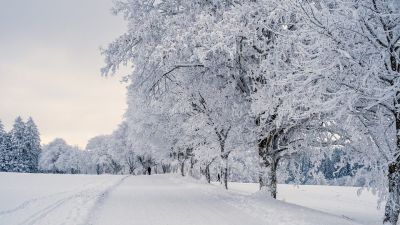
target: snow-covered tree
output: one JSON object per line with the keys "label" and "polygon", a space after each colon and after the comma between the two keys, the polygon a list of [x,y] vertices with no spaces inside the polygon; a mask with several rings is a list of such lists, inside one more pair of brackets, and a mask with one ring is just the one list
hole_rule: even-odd
{"label": "snow-covered tree", "polygon": [[223,162],[220,166],[226,188],[227,186],[229,156],[233,151],[239,166],[253,158],[255,152],[259,157],[259,175],[260,187],[266,189],[275,197],[278,177],[294,176],[298,180],[307,174],[293,173],[306,155],[312,166],[311,174],[319,172],[325,159],[334,156],[337,149],[344,153],[336,162],[338,171],[346,166],[364,165],[357,170],[357,174],[369,174],[367,185],[379,190],[382,196],[388,191],[385,222],[396,224],[400,210],[399,173],[398,91],[399,57],[399,2],[394,0],[372,0],[367,2],[334,0],[310,1],[293,0],[275,1],[268,0],[216,1],[150,1],[128,0],[124,2],[116,2],[114,12],[123,14],[128,23],[128,30],[104,50],[106,64],[102,71],[105,75],[115,72],[120,65],[134,64],[132,73],[126,77],[130,84],[128,89],[127,136],[134,152],[150,158],[154,165],[168,155],[179,162],[182,174],[186,167],[193,170],[197,165],[210,181],[209,164]]}
{"label": "snow-covered tree", "polygon": [[41,156],[40,154],[39,163],[39,167],[41,171],[53,173],[58,173],[63,172],[56,167],[56,163],[61,155],[66,151],[68,144],[62,139],[58,139],[60,138],[54,140],[48,144],[43,146],[43,150]]}
{"label": "snow-covered tree", "polygon": [[90,161],[86,160],[84,152],[76,147],[71,146],[66,143],[63,139],[57,138],[48,144],[43,146],[43,150],[40,156],[39,161],[39,167],[41,171],[53,173],[70,173],[72,174],[84,172],[89,172]]}
{"label": "snow-covered tree", "polygon": [[[229,62],[232,58],[231,49],[217,48],[213,46],[220,39],[210,39],[210,43],[196,43],[199,39],[194,31],[204,25],[200,37],[204,37],[207,32],[207,24],[214,20],[220,20],[221,13],[232,5],[223,1],[209,2],[196,2],[180,3],[172,1],[151,2],[141,1],[117,2],[115,9],[116,13],[123,13],[130,24],[128,32],[113,43],[104,52],[106,59],[106,67],[102,70],[105,74],[113,72],[118,68],[119,64],[134,63],[135,69],[130,77],[131,83],[130,89],[134,92],[141,90],[146,94],[156,98],[161,95],[175,95],[169,99],[178,99],[178,104],[185,107],[184,113],[192,114],[212,129],[215,137],[211,137],[220,144],[220,156],[224,164],[222,173],[227,187],[227,167],[228,157],[231,150],[226,149],[226,141],[234,123],[233,121],[241,116],[241,110],[237,110],[241,104],[235,93],[236,84],[231,82],[229,77],[237,72],[235,62]],[[195,52],[197,44],[199,44],[199,52]],[[177,14],[176,8],[181,8]],[[129,97],[136,97],[133,93]],[[207,46],[212,49],[206,50]],[[194,148],[190,145],[188,149]],[[189,22],[193,26],[188,26]],[[227,56],[227,60],[222,59]],[[231,113],[233,109],[236,113]]]}
{"label": "snow-covered tree", "polygon": [[21,117],[17,117],[15,121],[12,129],[10,133],[11,139],[11,140],[10,162],[9,163],[10,167],[10,171],[17,172],[29,172],[29,166],[27,163],[29,160],[28,155],[28,151],[25,140],[25,124],[22,119]]}
{"label": "snow-covered tree", "polygon": [[89,140],[85,150],[88,151],[92,154],[92,159],[96,167],[96,174],[109,173],[116,174],[120,172],[122,168],[120,163],[118,159],[116,159],[117,154],[113,154],[112,143],[112,135],[100,135],[102,136],[97,136]]}
{"label": "snow-covered tree", "polygon": [[132,147],[129,141],[128,134],[128,126],[126,122],[122,122],[116,130],[112,134],[109,153],[112,155],[115,160],[119,162],[125,171],[123,172],[129,172],[129,174],[135,174],[138,167],[139,167],[136,153]]}
{"label": "snow-covered tree", "polygon": [[9,169],[9,165],[10,147],[9,138],[8,134],[4,129],[3,125],[0,120],[0,171],[8,171]]}
{"label": "snow-covered tree", "polygon": [[8,156],[8,163],[9,171],[20,172],[29,172],[31,173],[38,172],[38,160],[40,153],[41,149],[40,144],[40,139],[39,132],[31,117],[25,124],[20,116],[16,119],[10,134],[10,148]]}
{"label": "snow-covered tree", "polygon": [[331,93],[342,99],[348,109],[352,119],[356,124],[351,128],[356,135],[361,129],[365,134],[358,137],[369,145],[358,150],[364,153],[353,155],[353,161],[361,162],[370,171],[366,174],[380,173],[380,176],[366,177],[374,182],[368,182],[371,187],[376,188],[382,193],[388,191],[387,206],[386,204],[384,223],[396,224],[400,213],[400,198],[399,187],[400,183],[399,148],[399,114],[398,103],[399,95],[398,78],[400,71],[399,62],[400,46],[399,48],[400,33],[399,18],[400,6],[398,1],[387,0],[355,1],[323,1],[305,4],[298,0],[297,5],[303,12],[304,17],[308,18],[310,24],[314,24],[311,28],[321,34],[321,43],[331,48],[330,55],[332,62],[337,62],[337,66],[327,72],[323,80],[334,88]]}
{"label": "snow-covered tree", "polygon": [[37,127],[32,118],[30,117],[26,123],[25,126],[25,135],[24,133],[25,144],[27,151],[26,162],[23,162],[27,165],[29,172],[37,172],[38,170],[38,164],[39,156],[41,151],[40,140],[40,135]]}

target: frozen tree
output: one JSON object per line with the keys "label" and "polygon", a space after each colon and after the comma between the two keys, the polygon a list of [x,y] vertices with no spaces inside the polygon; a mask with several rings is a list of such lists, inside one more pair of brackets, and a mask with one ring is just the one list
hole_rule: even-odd
{"label": "frozen tree", "polygon": [[[327,72],[323,80],[335,88],[331,90],[336,96],[343,99],[353,119],[358,123],[350,129],[357,135],[357,130],[362,130],[367,137],[360,135],[360,139],[368,141],[369,145],[361,149],[365,153],[359,154],[354,154],[353,161],[359,161],[371,171],[367,174],[380,173],[381,175],[366,178],[375,180],[367,183],[381,192],[389,191],[386,205],[384,223],[396,225],[400,211],[399,185],[400,181],[399,150],[399,117],[398,100],[399,96],[398,77],[400,71],[399,62],[399,54],[400,50],[399,43],[400,36],[399,15],[400,6],[398,1],[385,0],[357,1],[323,1],[305,4],[296,1],[303,14],[309,21],[313,30],[318,31],[322,37],[320,41],[331,48],[330,54],[333,61],[338,62],[337,67]],[[386,176],[386,179],[378,180]]]}
{"label": "frozen tree", "polygon": [[0,171],[8,171],[9,169],[9,160],[10,148],[9,137],[7,133],[4,129],[3,125],[0,120]]}
{"label": "frozen tree", "polygon": [[169,136],[170,130],[167,129],[169,119],[168,115],[157,101],[151,102],[147,102],[141,93],[137,93],[132,89],[129,90],[130,96],[142,96],[142,98],[128,98],[128,105],[129,107],[126,116],[128,128],[127,133],[128,141],[130,150],[134,152],[143,174],[149,174],[153,172],[157,173],[159,167],[168,166],[169,150],[171,146]]}
{"label": "frozen tree", "polygon": [[[175,93],[174,99],[179,99],[180,105],[185,104],[186,113],[193,114],[206,124],[211,127],[215,136],[211,138],[218,142],[220,154],[224,166],[222,172],[227,188],[227,177],[228,157],[231,151],[226,148],[226,141],[233,126],[240,117],[242,112],[240,108],[242,99],[235,95],[236,84],[228,78],[238,71],[232,57],[232,48],[221,48],[212,45],[219,44],[220,39],[210,39],[209,43],[200,43],[201,39],[195,36],[203,37],[209,32],[208,27],[210,21],[220,20],[223,11],[230,8],[232,4],[223,1],[207,2],[191,2],[185,3],[170,1],[153,2],[139,1],[117,2],[115,9],[116,13],[123,13],[129,24],[129,29],[127,33],[119,38],[104,51],[106,58],[106,66],[102,73],[114,72],[120,64],[135,63],[135,69],[130,77],[131,83],[130,89],[135,91],[142,90],[149,95],[157,97],[161,95]],[[201,29],[201,35],[196,35],[195,29]],[[194,26],[187,26],[191,22]],[[177,8],[181,8],[177,14]]]}
{"label": "frozen tree", "polygon": [[43,145],[43,150],[41,156],[40,154],[39,163],[39,168],[43,171],[53,173],[60,173],[62,172],[60,168],[57,168],[56,163],[59,159],[61,155],[65,154],[66,151],[68,151],[69,147],[66,142],[62,139],[56,139],[44,146]]}
{"label": "frozen tree", "polygon": [[307,175],[296,171],[306,155],[313,168],[308,168],[316,178],[325,159],[333,156],[339,148],[343,153],[333,166],[339,171],[347,166],[364,165],[356,171],[358,175],[367,174],[368,185],[379,190],[382,196],[389,191],[384,222],[395,225],[399,212],[399,164],[398,123],[399,26],[399,2],[394,0],[348,1],[337,0],[315,1],[287,0],[278,2],[269,0],[245,1],[149,1],[129,0],[125,2],[116,2],[114,12],[123,14],[128,23],[128,30],[104,50],[106,64],[102,71],[105,75],[115,72],[120,65],[134,64],[133,71],[125,79],[130,82],[128,89],[128,109],[126,115],[128,148],[136,154],[143,167],[151,168],[170,157],[180,165],[182,175],[188,168],[191,174],[197,166],[210,182],[210,167],[214,162],[221,170],[224,183],[227,188],[230,153],[236,156],[230,162],[236,162],[238,167],[248,162],[254,163],[254,152],[259,156],[259,164],[248,170],[253,172],[259,168],[260,187],[269,191],[276,198],[276,186],[279,177],[294,176],[296,181]]}
{"label": "frozen tree", "polygon": [[52,173],[70,173],[72,174],[84,172],[89,172],[90,162],[91,161],[85,160],[85,152],[75,147],[68,145],[63,139],[57,138],[48,144],[43,146],[43,150],[40,156],[39,161],[39,167],[41,171]]}
{"label": "frozen tree", "polygon": [[6,146],[6,141],[5,143],[6,137],[6,133],[4,129],[3,125],[0,120],[0,171],[5,171],[6,161],[5,163],[6,158],[5,156],[7,151]]}
{"label": "frozen tree", "polygon": [[20,116],[15,121],[14,125],[10,133],[11,139],[10,147],[11,147],[9,154],[10,159],[9,164],[11,171],[20,172],[38,172],[38,160],[40,153],[41,149],[40,144],[40,138],[38,130],[31,117],[25,124]]}
{"label": "frozen tree", "polygon": [[38,170],[38,164],[39,156],[41,151],[40,140],[40,135],[37,127],[32,118],[30,117],[26,123],[25,126],[25,135],[24,133],[25,144],[27,151],[26,162],[23,162],[27,165],[29,172],[37,172]]}
{"label": "frozen tree", "polygon": [[40,138],[38,130],[35,124],[30,117],[26,124],[23,122],[21,117],[18,117],[15,121],[13,128],[10,133],[6,133],[1,124],[0,133],[1,159],[1,171],[28,172],[32,172],[30,173],[38,172],[38,160],[40,153],[41,149],[40,142]]}
{"label": "frozen tree", "polygon": [[29,172],[29,165],[27,165],[28,160],[29,162],[28,153],[29,149],[27,149],[25,135],[25,124],[22,119],[21,117],[17,117],[15,121],[12,129],[10,133],[11,139],[10,163],[10,171],[17,172]]}
{"label": "frozen tree", "polygon": [[96,166],[96,170],[97,174],[106,173],[118,174],[122,169],[120,162],[117,158],[118,156],[114,151],[112,147],[112,135],[100,135],[102,136],[97,136],[89,140],[85,150],[88,151],[92,154],[92,159]]}
{"label": "frozen tree", "polygon": [[117,161],[122,165],[129,174],[135,174],[137,168],[139,167],[136,154],[129,141],[128,134],[128,126],[126,122],[122,122],[117,129],[112,134],[111,144],[110,147],[111,147],[110,154],[112,154]]}
{"label": "frozen tree", "polygon": [[124,159],[128,169],[129,173],[130,174],[134,175],[137,168],[138,168],[138,164],[137,157],[134,151],[130,150],[128,150],[124,155],[125,159]]}

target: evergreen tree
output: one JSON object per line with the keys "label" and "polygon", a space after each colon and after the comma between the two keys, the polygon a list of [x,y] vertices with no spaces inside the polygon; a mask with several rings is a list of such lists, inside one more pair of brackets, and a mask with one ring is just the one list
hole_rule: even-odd
{"label": "evergreen tree", "polygon": [[41,151],[40,140],[39,132],[37,127],[32,118],[30,117],[26,123],[25,125],[24,134],[25,132],[24,138],[24,142],[26,151],[26,155],[24,155],[23,159],[24,161],[22,162],[26,167],[29,170],[26,172],[38,172],[38,164],[39,156]]}
{"label": "evergreen tree", "polygon": [[4,129],[3,125],[0,120],[0,171],[6,171],[6,154],[8,154],[7,144],[6,142],[7,138],[7,134]]}
{"label": "evergreen tree", "polygon": [[25,124],[22,119],[21,117],[17,117],[15,121],[12,129],[10,133],[11,142],[10,161],[9,163],[11,172],[29,172],[29,168],[27,166],[24,162],[26,162],[27,155],[27,147],[26,149],[24,134],[25,136]]}

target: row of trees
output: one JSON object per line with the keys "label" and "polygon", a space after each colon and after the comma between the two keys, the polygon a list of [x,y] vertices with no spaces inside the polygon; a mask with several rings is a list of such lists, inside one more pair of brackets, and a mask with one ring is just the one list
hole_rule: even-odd
{"label": "row of trees", "polygon": [[[58,139],[46,146],[40,159],[40,167],[45,171],[59,173],[126,173],[137,174],[174,171],[206,179],[209,183],[213,177],[220,177],[226,189],[229,180],[258,181],[261,189],[276,198],[277,183],[286,181],[299,182],[310,180],[321,182],[326,181],[326,161],[334,162],[335,176],[345,171],[353,176],[345,184],[357,183],[376,190],[386,203],[383,223],[396,225],[400,211],[400,55],[400,2],[396,0],[280,0],[197,0],[189,1],[167,0],[128,0],[116,2],[113,12],[124,16],[128,23],[128,30],[103,50],[106,64],[102,71],[104,75],[112,74],[122,65],[133,65],[132,73],[124,77],[129,83],[125,120],[113,134],[93,138],[87,145],[87,151],[80,151]],[[2,142],[5,154],[1,155],[2,169],[9,171],[29,172],[31,167],[28,161],[27,125],[20,120]]]}
{"label": "row of trees", "polygon": [[40,172],[49,173],[67,173],[72,174],[85,173],[87,174],[94,173],[94,169],[92,169],[91,160],[91,156],[87,152],[82,150],[75,146],[68,145],[63,139],[57,138],[48,144],[43,146],[43,150],[40,156],[39,161],[39,166]]}
{"label": "row of trees", "polygon": [[103,135],[95,137],[89,140],[87,145],[84,150],[78,148],[78,147],[69,145],[63,139],[57,138],[48,144],[43,146],[43,150],[39,160],[39,167],[41,172],[54,173],[62,173],[75,174],[79,173],[88,174],[130,174],[134,175],[139,174],[151,174],[152,170],[155,173],[169,172],[170,163],[163,165],[160,164],[149,155],[140,155],[126,142],[127,138],[126,130],[127,126],[124,122],[117,130],[110,135]]}
{"label": "row of trees", "polygon": [[6,132],[0,120],[0,172],[4,171],[11,172],[24,172],[33,173],[38,172],[38,164],[39,156],[41,152],[40,139],[39,133],[37,127],[32,118],[28,118],[30,119],[25,123],[20,116],[15,121],[14,125],[10,132]]}
{"label": "row of trees", "polygon": [[[125,77],[130,83],[128,89],[128,108],[124,124],[127,133],[125,143],[139,156],[158,165],[167,160],[174,162],[173,168],[180,168],[181,173],[202,174],[210,181],[211,174],[221,174],[224,185],[228,189],[228,180],[236,173],[242,180],[257,178],[261,189],[276,197],[278,181],[290,176],[296,181],[308,176],[318,179],[324,179],[320,172],[322,162],[340,150],[340,158],[335,167],[338,171],[346,167],[357,168],[352,178],[363,179],[366,186],[377,190],[381,197],[387,200],[384,223],[396,225],[400,211],[400,86],[400,2],[396,0],[284,0],[280,1],[262,0],[214,0],[210,1],[144,0],[116,1],[113,11],[124,16],[128,23],[128,30],[103,50],[106,64],[102,71],[104,75],[112,74],[122,65],[133,65],[132,73]],[[311,166],[306,174],[300,172],[305,157]]]}
{"label": "row of trees", "polygon": [[83,150],[76,146],[72,146],[66,143],[63,139],[57,138],[48,144],[43,146],[40,145],[40,135],[37,127],[32,118],[30,118],[25,123],[20,116],[15,121],[11,130],[6,132],[3,125],[0,120],[0,172],[46,173],[93,174],[142,174],[149,173],[149,169],[156,173],[164,172],[170,172],[170,164],[166,165],[158,165],[155,160],[147,155],[137,155],[130,146],[125,143],[127,139],[126,129],[126,125],[122,124],[113,134],[94,137],[88,143],[86,149]]}

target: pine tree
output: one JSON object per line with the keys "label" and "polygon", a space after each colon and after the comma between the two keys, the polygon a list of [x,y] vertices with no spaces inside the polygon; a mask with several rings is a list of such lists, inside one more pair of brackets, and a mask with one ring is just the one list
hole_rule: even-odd
{"label": "pine tree", "polygon": [[10,161],[9,163],[10,169],[9,171],[16,172],[29,172],[29,170],[27,166],[24,162],[26,161],[27,154],[27,150],[24,141],[25,143],[25,137],[24,139],[25,131],[25,124],[22,119],[21,117],[17,117],[15,121],[12,129],[10,133],[11,142]]}
{"label": "pine tree", "polygon": [[0,120],[0,172],[6,171],[6,154],[8,154],[7,144],[6,142],[7,138],[7,134],[4,129],[3,125]]}
{"label": "pine tree", "polygon": [[25,132],[24,138],[24,142],[26,151],[26,155],[24,156],[24,160],[23,164],[28,168],[28,172],[38,172],[38,164],[39,156],[41,151],[40,140],[39,132],[37,127],[32,118],[30,117],[26,123],[25,125],[24,134]]}

